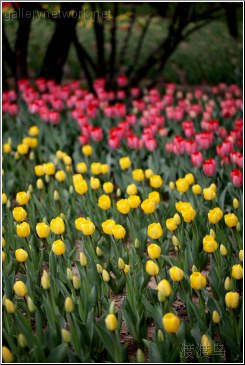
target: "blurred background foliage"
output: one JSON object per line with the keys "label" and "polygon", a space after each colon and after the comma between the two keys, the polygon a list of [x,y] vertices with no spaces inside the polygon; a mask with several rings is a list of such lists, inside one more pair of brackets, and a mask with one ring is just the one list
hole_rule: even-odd
{"label": "blurred background foliage", "polygon": [[[243,29],[242,3],[220,3],[216,2],[208,3],[139,3],[41,3],[7,3],[3,10],[3,84],[6,89],[17,79],[43,77],[57,80],[81,79],[92,90],[92,80],[97,77],[106,77],[109,88],[113,88],[117,76],[121,74],[129,75],[131,86],[143,82],[147,79],[151,81],[151,86],[156,83],[176,82],[182,84],[216,84],[220,82],[236,83],[241,87],[243,65],[242,61]],[[60,19],[50,16],[62,10],[73,11],[73,16]],[[34,16],[28,20],[21,16],[17,19],[15,14],[22,10],[36,12]],[[94,19],[93,11],[100,15],[103,10],[106,17]],[[74,15],[75,11],[81,15],[76,18]]]}

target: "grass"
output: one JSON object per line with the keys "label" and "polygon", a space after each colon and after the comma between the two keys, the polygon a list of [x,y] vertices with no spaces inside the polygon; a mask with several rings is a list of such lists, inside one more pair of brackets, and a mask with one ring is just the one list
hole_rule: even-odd
{"label": "grass", "polygon": [[[181,43],[169,59],[163,71],[160,79],[165,82],[173,82],[185,84],[216,84],[221,82],[242,84],[242,18],[239,22],[240,32],[240,39],[236,41],[230,36],[226,24],[224,20],[215,21],[193,34],[186,40]],[[39,21],[34,18],[32,23],[29,47],[28,62],[30,77],[39,77],[46,49],[55,27],[55,23],[48,19],[44,18]],[[166,34],[169,20],[161,18],[156,16],[153,20],[146,35],[140,58],[140,64],[143,63],[147,56],[152,52],[162,39],[163,34]],[[147,5],[145,8],[137,7],[137,20],[124,57],[124,65],[120,65],[122,73],[125,65],[127,66],[132,62],[139,37],[148,11]],[[77,27],[77,31],[79,39],[94,60],[96,57],[96,42],[92,22],[89,20],[81,20]],[[78,79],[83,75],[73,46],[71,46],[67,62],[64,69],[64,78],[72,79],[74,78]],[[118,20],[117,45],[117,56],[119,55],[121,46],[122,46],[128,24],[128,17],[120,13]],[[17,25],[17,20],[6,21],[3,15],[3,21],[11,46],[14,47]],[[108,20],[105,33],[105,40],[106,57],[108,60],[110,53],[110,25]],[[154,70],[148,73],[149,78],[153,76]],[[125,11],[128,12],[130,8],[126,6]],[[110,9],[113,9],[112,4]]]}

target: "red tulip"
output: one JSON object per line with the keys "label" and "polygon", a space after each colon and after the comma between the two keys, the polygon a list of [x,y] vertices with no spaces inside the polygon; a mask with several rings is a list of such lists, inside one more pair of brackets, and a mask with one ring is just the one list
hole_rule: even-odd
{"label": "red tulip", "polygon": [[191,155],[191,160],[192,164],[196,167],[201,167],[203,165],[203,161],[204,159],[202,153],[198,151],[199,152],[196,152],[192,154]]}
{"label": "red tulip", "polygon": [[205,175],[208,176],[213,176],[215,174],[216,170],[216,161],[212,158],[209,159],[205,161],[204,160],[203,166],[203,170]]}
{"label": "red tulip", "polygon": [[232,181],[232,182],[235,187],[239,187],[242,186],[243,182],[243,178],[242,173],[239,169],[236,169],[232,170],[230,174]]}

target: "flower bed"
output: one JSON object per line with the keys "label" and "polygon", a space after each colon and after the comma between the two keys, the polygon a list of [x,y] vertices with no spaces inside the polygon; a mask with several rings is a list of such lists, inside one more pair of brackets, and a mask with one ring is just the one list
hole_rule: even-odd
{"label": "flower bed", "polygon": [[[211,362],[242,361],[242,280],[243,276],[242,205],[243,131],[241,90],[235,85],[220,84],[205,90],[181,91],[173,84],[168,84],[162,94],[157,89],[143,90],[137,87],[126,90],[127,79],[122,76],[118,78],[118,91],[105,91],[105,79],[99,79],[94,82],[96,96],[81,88],[77,80],[61,86],[38,78],[33,85],[27,79],[18,83],[18,96],[14,90],[3,93],[3,235],[2,239],[3,313],[3,362],[115,362],[142,361],[146,358],[148,362]],[[131,340],[137,350],[133,356],[127,357]],[[122,327],[130,335],[125,340],[122,336]]]}

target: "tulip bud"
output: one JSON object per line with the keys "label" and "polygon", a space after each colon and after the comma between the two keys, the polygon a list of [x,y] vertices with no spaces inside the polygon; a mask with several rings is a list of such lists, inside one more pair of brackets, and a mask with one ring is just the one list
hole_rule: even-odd
{"label": "tulip bud", "polygon": [[48,290],[50,287],[50,279],[48,274],[44,269],[43,274],[41,278],[41,286],[44,288],[42,289]]}
{"label": "tulip bud", "polygon": [[145,361],[145,356],[143,352],[139,347],[137,350],[137,353],[136,358],[138,363],[144,363]]}
{"label": "tulip bud", "polygon": [[116,192],[117,197],[120,197],[121,195],[121,191],[119,187]]}
{"label": "tulip bud", "polygon": [[110,280],[110,276],[108,272],[104,269],[103,268],[102,275],[103,281],[108,282]]}
{"label": "tulip bud", "polygon": [[71,196],[74,192],[74,189],[72,185],[69,187],[69,192]]}
{"label": "tulip bud", "polygon": [[44,185],[43,180],[39,178],[39,180],[38,178],[36,185],[37,183],[37,189],[41,190],[42,188],[43,190]]}
{"label": "tulip bud", "polygon": [[6,309],[7,313],[12,314],[15,312],[16,308],[13,302],[7,298],[5,298],[4,303],[4,305]]}
{"label": "tulip bud", "polygon": [[11,208],[11,202],[12,201],[8,200],[6,206],[8,207],[6,208]]}
{"label": "tulip bud", "polygon": [[174,182],[172,180],[171,182],[170,180],[169,185],[170,190],[174,190],[175,186]]}
{"label": "tulip bud", "polygon": [[87,259],[86,255],[82,252],[80,254],[80,262],[81,266],[86,267],[87,265]]}
{"label": "tulip bud", "polygon": [[2,356],[3,362],[8,363],[13,363],[14,361],[14,357],[12,353],[6,346],[2,346]]}
{"label": "tulip bud", "polygon": [[65,311],[68,313],[72,313],[74,309],[74,304],[71,298],[69,297],[68,296],[65,300]]}
{"label": "tulip bud", "polygon": [[54,200],[57,201],[59,200],[59,194],[57,190],[55,190],[54,193]]}
{"label": "tulip bud", "polygon": [[159,342],[163,342],[164,340],[164,335],[161,329],[158,329],[157,334],[157,338]]}
{"label": "tulip bud", "polygon": [[233,201],[233,207],[234,209],[238,209],[239,205],[239,202],[237,198],[234,198]]}
{"label": "tulip bud", "polygon": [[174,235],[173,234],[172,241],[172,242],[175,247],[179,247],[179,242],[178,238]]}
{"label": "tulip bud", "polygon": [[192,269],[193,274],[194,272],[198,272],[198,270],[196,266],[194,265],[193,264]]}
{"label": "tulip bud", "polygon": [[102,274],[103,270],[103,268],[100,264],[96,264],[97,270],[98,273],[101,274]]}
{"label": "tulip bud", "polygon": [[67,279],[71,281],[73,278],[73,274],[71,269],[69,268],[67,268]]}
{"label": "tulip bud", "polygon": [[47,175],[45,175],[45,182],[49,183],[50,181],[50,177]]}
{"label": "tulip bud", "polygon": [[96,249],[96,253],[98,257],[101,257],[103,255],[103,251],[101,250],[99,246],[97,246]]}
{"label": "tulip bud", "polygon": [[239,233],[241,229],[241,225],[239,221],[236,226],[236,229]]}
{"label": "tulip bud", "polygon": [[232,289],[232,285],[230,277],[227,276],[224,283],[224,287],[226,291],[230,291]]}
{"label": "tulip bud", "polygon": [[64,220],[65,218],[65,217],[64,213],[60,213],[60,218]]}
{"label": "tulip bud", "polygon": [[226,256],[228,252],[226,248],[222,243],[220,246],[220,252],[222,256]]}
{"label": "tulip bud", "polygon": [[239,259],[242,263],[243,261],[243,250],[240,250],[239,253]]}
{"label": "tulip bud", "polygon": [[79,290],[81,287],[81,281],[79,277],[75,275],[74,275],[72,279],[73,283],[73,286],[75,290]]}
{"label": "tulip bud", "polygon": [[116,302],[112,301],[109,308],[109,312],[110,314],[114,314],[115,312],[115,303]]}
{"label": "tulip bud", "polygon": [[138,249],[140,245],[139,241],[136,237],[134,244],[135,248]]}
{"label": "tulip bud", "polygon": [[210,236],[212,236],[215,240],[216,235],[215,231],[212,229],[210,229]]}
{"label": "tulip bud", "polygon": [[214,310],[212,314],[212,319],[213,323],[218,324],[220,321],[220,316],[218,312],[219,311]]}
{"label": "tulip bud", "polygon": [[36,311],[36,307],[33,301],[29,296],[27,299],[27,305],[30,312],[30,313],[34,313]]}
{"label": "tulip bud", "polygon": [[19,335],[18,333],[17,340],[18,344],[21,348],[25,348],[27,345],[27,341],[25,336],[21,333]]}
{"label": "tulip bud", "polygon": [[16,160],[19,160],[20,156],[18,152],[15,152],[15,156],[14,156]]}
{"label": "tulip bud", "polygon": [[213,351],[212,341],[210,339],[207,335],[203,335],[201,339],[202,350],[204,355],[208,357],[212,355]]}
{"label": "tulip bud", "polygon": [[33,192],[33,187],[31,183],[28,187],[28,192],[31,193]]}
{"label": "tulip bud", "polygon": [[125,264],[122,258],[119,258],[118,261],[118,267],[120,270],[124,270],[125,266]]}
{"label": "tulip bud", "polygon": [[65,343],[70,343],[71,341],[71,337],[70,332],[65,329],[61,329],[62,338]]}
{"label": "tulip bud", "polygon": [[30,160],[33,161],[35,157],[34,153],[32,152],[34,151],[31,151],[29,157]]}

